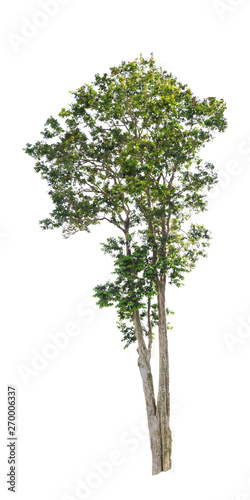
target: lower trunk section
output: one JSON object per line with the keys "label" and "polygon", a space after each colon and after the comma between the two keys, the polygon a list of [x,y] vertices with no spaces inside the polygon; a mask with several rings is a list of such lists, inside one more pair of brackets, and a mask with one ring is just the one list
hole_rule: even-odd
{"label": "lower trunk section", "polygon": [[171,467],[172,438],[169,425],[170,415],[170,404],[169,381],[169,357],[168,350],[167,327],[166,315],[165,296],[165,291],[166,281],[164,276],[158,281],[158,302],[159,324],[159,385],[157,403],[157,415],[159,423],[159,428],[161,439],[162,471],[168,471]]}
{"label": "lower trunk section", "polygon": [[148,418],[148,422],[152,455],[152,474],[155,475],[161,472],[168,471],[171,467],[171,460],[172,440],[171,431],[168,424],[167,420],[162,417],[157,411],[156,415],[152,418]]}
{"label": "lower trunk section", "polygon": [[166,364],[161,368],[160,373],[158,401],[156,408],[154,392],[153,380],[148,352],[144,342],[140,319],[138,310],[134,315],[134,321],[136,334],[138,341],[138,355],[139,353],[138,364],[143,384],[143,387],[146,403],[147,416],[152,454],[152,474],[155,475],[161,472],[171,469],[171,456],[172,442],[171,431],[169,425],[169,394],[168,373],[163,371],[166,369]]}
{"label": "lower trunk section", "polygon": [[172,446],[172,436],[168,421],[166,417],[166,416],[165,412],[162,412],[161,409],[157,409],[157,414],[159,425],[159,429],[161,440],[161,449],[162,471],[167,471],[171,468],[172,464],[171,460]]}

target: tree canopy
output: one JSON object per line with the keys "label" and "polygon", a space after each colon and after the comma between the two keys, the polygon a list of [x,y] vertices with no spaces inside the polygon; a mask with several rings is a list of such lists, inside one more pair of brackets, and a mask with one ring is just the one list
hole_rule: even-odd
{"label": "tree canopy", "polygon": [[101,307],[116,305],[119,320],[118,324],[126,347],[136,340],[135,331],[131,322],[134,311],[139,310],[143,331],[149,342],[148,347],[150,352],[154,326],[158,324],[158,312],[157,298],[159,281],[164,277],[168,283],[181,287],[186,273],[192,270],[200,256],[205,256],[210,240],[210,232],[202,225],[188,222],[192,216],[207,209],[207,193],[217,181],[217,174],[213,165],[202,160],[199,155],[200,148],[213,139],[216,132],[222,132],[228,127],[224,114],[226,106],[223,100],[212,97],[201,99],[195,96],[187,85],[181,83],[171,74],[156,65],[153,55],[147,59],[141,56],[133,61],[123,62],[102,75],[96,74],[91,84],[86,84],[72,92],[73,102],[66,108],[62,109],[57,118],[51,117],[46,121],[41,140],[32,145],[27,143],[25,151],[36,160],[35,168],[48,183],[54,208],[50,216],[40,222],[43,229],[61,228],[65,238],[79,231],[90,231],[91,226],[107,220],[121,231],[121,236],[108,238],[103,245],[103,252],[113,255],[114,263],[114,279],[95,287],[95,294]]}

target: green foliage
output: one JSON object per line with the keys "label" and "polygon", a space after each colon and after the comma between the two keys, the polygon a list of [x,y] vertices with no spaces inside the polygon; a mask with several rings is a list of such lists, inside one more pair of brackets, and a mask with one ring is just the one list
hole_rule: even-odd
{"label": "green foliage", "polygon": [[139,309],[145,335],[149,334],[149,319],[153,328],[157,323],[157,299],[159,279],[164,275],[168,282],[179,287],[183,284],[184,274],[193,270],[200,256],[206,256],[206,249],[209,245],[210,233],[201,225],[192,223],[188,229],[184,231],[191,216],[207,209],[207,193],[217,181],[217,174],[212,163],[202,161],[198,154],[201,147],[213,139],[216,132],[223,132],[227,125],[224,113],[226,107],[224,101],[211,97],[201,100],[194,95],[187,85],[183,85],[170,73],[157,67],[153,56],[146,60],[141,56],[136,60],[129,62],[124,61],[103,75],[96,74],[92,84],[83,86],[71,93],[75,101],[67,108],[63,108],[56,119],[51,117],[46,121],[41,141],[26,145],[25,151],[36,160],[35,169],[48,183],[54,208],[49,217],[40,221],[43,230],[61,227],[65,238],[78,231],[90,231],[90,227],[106,220],[123,232],[123,237],[110,237],[102,246],[104,252],[111,255],[114,260],[114,280],[95,287],[95,296],[100,307],[115,306],[118,313],[120,330],[127,347],[135,340],[134,332],[131,322],[133,311]]}

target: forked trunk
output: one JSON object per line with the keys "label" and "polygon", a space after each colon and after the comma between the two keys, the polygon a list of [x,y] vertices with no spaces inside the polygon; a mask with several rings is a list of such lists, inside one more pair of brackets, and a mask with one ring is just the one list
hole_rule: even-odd
{"label": "forked trunk", "polygon": [[[152,474],[155,475],[163,471],[168,471],[171,467],[171,432],[169,426],[169,395],[168,372],[168,357],[166,347],[166,342],[163,342],[167,332],[163,331],[164,323],[162,311],[162,305],[165,313],[165,287],[164,289],[164,305],[162,302],[162,297],[159,312],[159,331],[162,330],[159,336],[160,344],[160,357],[159,362],[160,366],[159,387],[157,406],[156,407],[155,399],[152,374],[150,362],[149,353],[144,340],[142,327],[140,319],[139,311],[135,311],[133,318],[138,345],[138,364],[142,379],[145,398],[152,456]],[[161,351],[164,348],[165,356]]]}

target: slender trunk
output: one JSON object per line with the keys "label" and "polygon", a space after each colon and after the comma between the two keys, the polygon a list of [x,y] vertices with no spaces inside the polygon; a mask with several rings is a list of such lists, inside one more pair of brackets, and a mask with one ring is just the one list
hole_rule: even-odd
{"label": "slender trunk", "polygon": [[139,311],[134,311],[133,318],[138,345],[138,364],[142,380],[146,404],[147,415],[152,455],[152,474],[154,475],[167,470],[171,467],[170,462],[166,462],[165,444],[166,440],[165,436],[169,433],[169,429],[166,418],[164,423],[162,410],[162,406],[160,403],[160,410],[156,407],[151,367],[149,353],[144,340]]}
{"label": "slender trunk", "polygon": [[[133,319],[138,346],[138,365],[142,380],[146,404],[147,416],[152,454],[152,474],[155,475],[163,471],[168,471],[171,467],[171,458],[172,440],[171,431],[169,426],[170,408],[169,385],[169,372],[168,353],[167,330],[165,299],[165,291],[166,281],[165,276],[161,279],[157,278],[159,321],[159,385],[157,405],[155,399],[152,373],[150,361],[152,344],[152,328],[150,316],[150,299],[148,303],[148,320],[149,340],[148,349],[145,343],[139,310],[134,311],[133,315]],[[129,214],[127,214],[127,218],[124,224],[124,232],[126,240],[126,254],[131,256],[131,251],[129,235]],[[157,259],[157,247],[155,241],[155,233],[153,223],[149,217],[149,229],[154,237],[153,264]],[[151,212],[151,198],[150,187],[147,191],[148,201],[148,208]],[[165,218],[162,222],[163,235],[166,235],[166,229]]]}
{"label": "slender trunk", "polygon": [[158,300],[159,322],[159,385],[157,403],[157,416],[158,416],[161,434],[162,458],[162,470],[165,471],[169,470],[171,466],[172,437],[169,424],[170,418],[170,405],[169,382],[169,361],[168,350],[167,327],[165,297],[166,280],[164,276],[158,280]]}

